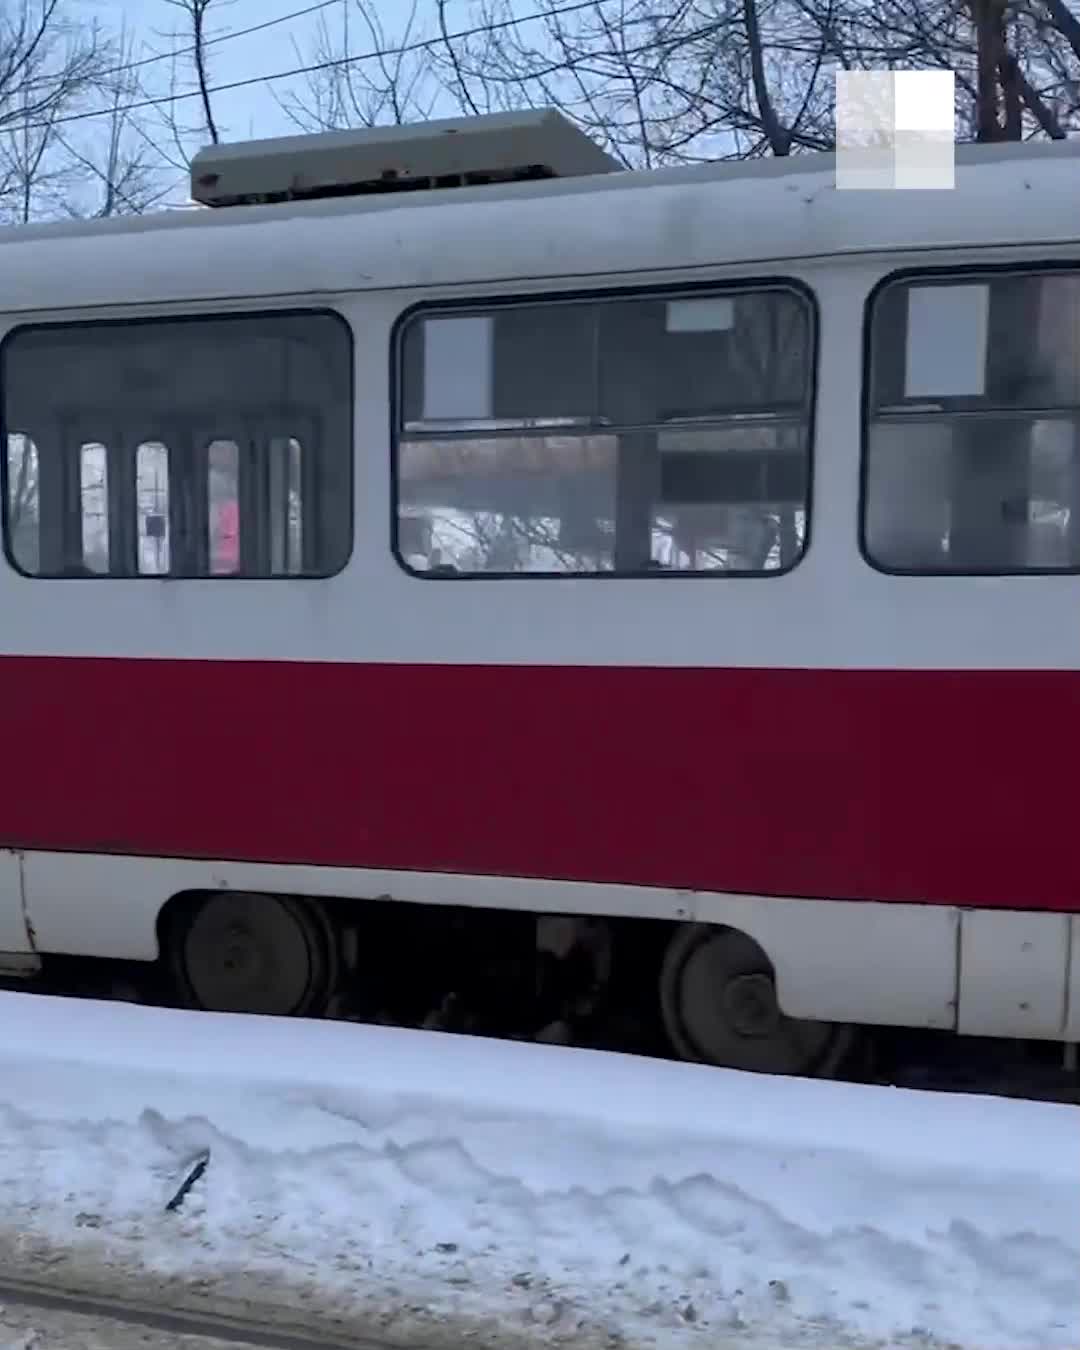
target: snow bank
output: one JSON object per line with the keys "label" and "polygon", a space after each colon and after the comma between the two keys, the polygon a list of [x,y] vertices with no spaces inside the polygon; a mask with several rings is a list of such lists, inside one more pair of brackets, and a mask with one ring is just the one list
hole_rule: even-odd
{"label": "snow bank", "polygon": [[[614,1055],[328,1023],[203,1015],[0,993],[0,1271],[156,1300],[260,1309],[328,1333],[343,1324],[398,1345],[460,1347],[465,1340],[515,1345],[718,1347],[962,1346],[965,1350],[1074,1350],[1080,1342],[1080,1111],[1073,1107],[757,1077]],[[211,1150],[207,1171],[175,1213],[164,1207],[201,1149]]]}

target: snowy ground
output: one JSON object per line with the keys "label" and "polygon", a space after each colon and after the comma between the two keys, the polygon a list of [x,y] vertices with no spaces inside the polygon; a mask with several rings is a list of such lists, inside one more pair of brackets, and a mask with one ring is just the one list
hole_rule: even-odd
{"label": "snowy ground", "polygon": [[[583,1051],[506,1044],[345,1024],[217,1017],[119,1005],[0,993],[0,1280],[21,1277],[161,1306],[244,1313],[340,1340],[346,1332],[418,1350],[480,1345],[685,1350],[956,1346],[969,1350],[1075,1350],[1080,1343],[1080,1110],[1076,1107],[763,1078]],[[210,1163],[178,1211],[164,1208],[202,1149]]]}

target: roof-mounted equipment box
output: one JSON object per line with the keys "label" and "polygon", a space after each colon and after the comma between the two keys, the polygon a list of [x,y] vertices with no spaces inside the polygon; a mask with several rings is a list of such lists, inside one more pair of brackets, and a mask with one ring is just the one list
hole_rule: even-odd
{"label": "roof-mounted equipment box", "polygon": [[621,166],[559,112],[543,109],[442,120],[412,125],[369,128],[207,147],[196,155],[191,167],[192,200],[215,207],[408,190],[423,190],[542,178],[579,176],[610,172]]}

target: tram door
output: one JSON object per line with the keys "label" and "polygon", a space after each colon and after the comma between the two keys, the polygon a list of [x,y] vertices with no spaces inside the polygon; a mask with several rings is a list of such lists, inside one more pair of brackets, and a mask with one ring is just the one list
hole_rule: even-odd
{"label": "tram door", "polygon": [[26,959],[33,955],[33,945],[27,923],[22,891],[23,872],[21,855],[13,850],[0,850],[0,975],[13,971],[24,972]]}

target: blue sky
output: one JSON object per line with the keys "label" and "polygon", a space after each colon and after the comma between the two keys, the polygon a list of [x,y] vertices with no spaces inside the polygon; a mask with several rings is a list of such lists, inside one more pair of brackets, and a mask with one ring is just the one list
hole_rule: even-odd
{"label": "blue sky", "polygon": [[[213,83],[224,83],[295,67],[297,45],[305,58],[311,61],[319,15],[315,14],[286,21],[266,30],[213,45],[210,49],[210,69]],[[88,17],[95,15],[114,32],[124,24],[144,47],[139,56],[187,44],[182,28],[184,15],[165,0],[75,0],[71,11]],[[214,108],[222,123],[222,139],[233,140],[295,132],[266,85],[259,85],[219,96]],[[210,11],[212,37],[288,15],[308,7],[314,0],[217,0]],[[378,0],[378,10],[390,35],[396,38],[400,25],[394,14],[404,17],[403,0]],[[163,61],[160,66],[146,68],[145,76],[167,90],[169,64]],[[325,11],[327,19],[334,24],[336,5]],[[274,87],[284,92],[284,82]]]}

